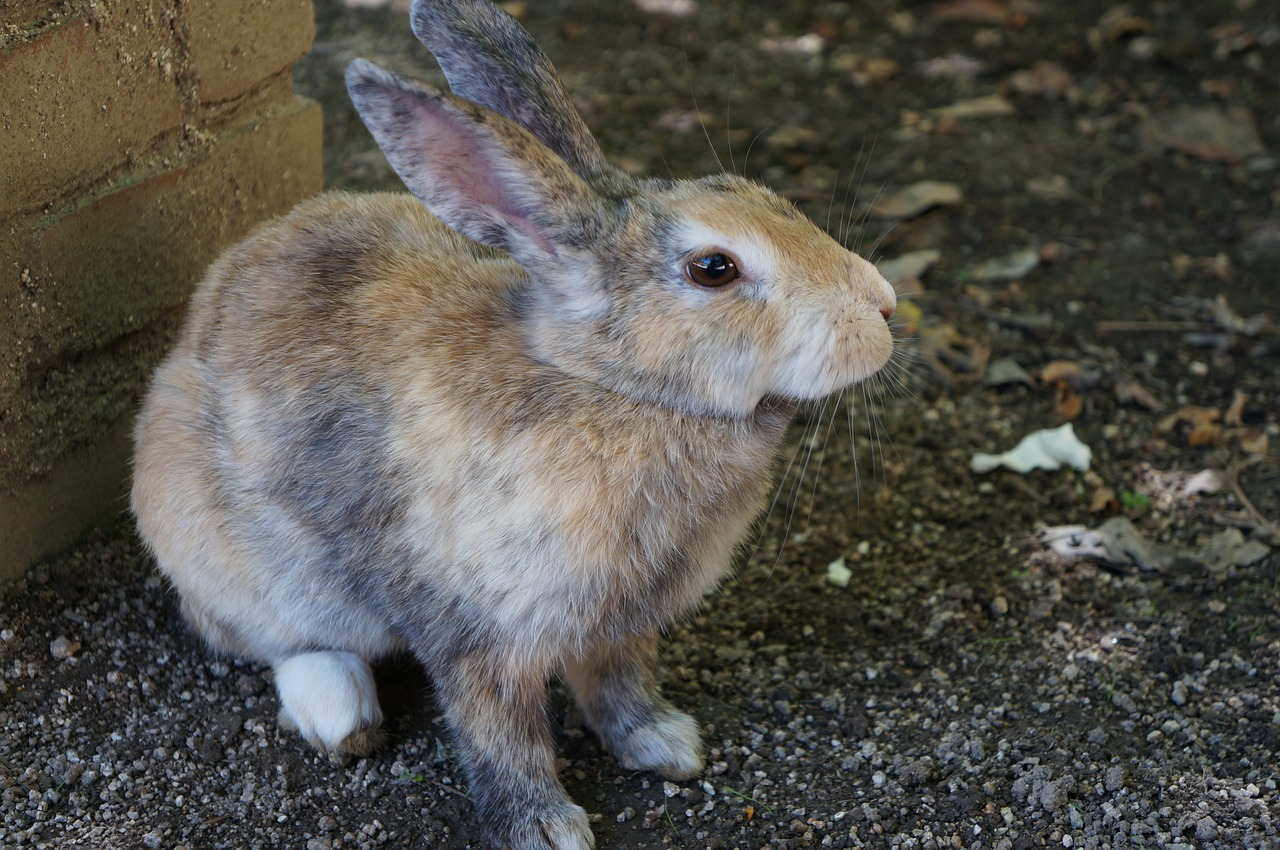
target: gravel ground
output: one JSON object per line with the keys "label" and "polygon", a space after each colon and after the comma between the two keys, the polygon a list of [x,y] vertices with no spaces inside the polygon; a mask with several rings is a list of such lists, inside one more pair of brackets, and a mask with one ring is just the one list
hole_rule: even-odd
{"label": "gravel ground", "polygon": [[[1274,324],[1231,324],[1277,306],[1280,218],[1274,151],[1280,150],[1276,10],[1269,3],[1137,4],[1119,14],[1106,3],[1018,5],[1000,24],[971,19],[1001,4],[830,3],[758,4],[703,1],[695,19],[649,14],[626,2],[589,4],[528,2],[524,21],[556,61],[607,151],[631,169],[689,174],[714,168],[693,102],[727,165],[730,145],[763,179],[842,231],[845,186],[854,174],[866,199],[924,179],[956,183],[963,200],[904,221],[881,243],[882,257],[936,248],[942,259],[904,290],[921,313],[903,331],[910,387],[807,411],[779,468],[779,499],[737,576],[665,645],[664,691],[701,721],[710,755],[705,775],[679,785],[622,770],[599,747],[562,691],[554,699],[568,789],[593,815],[599,847],[1280,848],[1280,566],[1269,529],[1280,521],[1280,363]],[[173,599],[124,523],[0,591],[0,846],[115,848],[483,847],[427,683],[411,663],[395,658],[378,672],[392,740],[371,757],[333,765],[278,728],[269,670],[208,654],[182,625]],[[317,49],[298,70],[298,87],[325,103],[330,186],[390,187],[392,178],[344,103],[340,69],[355,54],[430,77],[400,10],[320,3]],[[1070,419],[1095,456],[1091,471],[973,474],[970,453],[1010,448],[1024,433]],[[1119,516],[1170,554],[1142,567],[1055,553],[1036,536],[1042,526],[1094,525]],[[1187,105],[1246,109],[1260,149],[1232,147],[1211,123],[1198,149],[1150,140],[1160,116]],[[988,94],[1003,97],[1015,114],[948,119],[930,109]],[[1032,245],[1039,265],[1010,281],[977,273],[985,259],[1014,256]],[[1067,75],[1048,91],[1015,76],[1045,60]],[[884,221],[858,222],[853,242],[875,243]],[[851,574],[846,588],[827,581],[827,565],[841,558]],[[1071,378],[1052,382],[1042,370],[1057,361],[1075,365]],[[1205,468],[1222,472],[1205,493],[1187,485]],[[1025,371],[1007,381],[992,376],[1000,361]]]}

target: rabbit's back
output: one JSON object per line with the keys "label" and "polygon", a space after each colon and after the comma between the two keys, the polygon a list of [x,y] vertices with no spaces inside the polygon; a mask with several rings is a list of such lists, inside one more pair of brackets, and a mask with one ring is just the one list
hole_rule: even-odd
{"label": "rabbit's back", "polygon": [[349,594],[351,562],[381,558],[377,533],[397,514],[400,498],[387,449],[394,394],[385,365],[399,330],[449,304],[449,291],[439,281],[492,289],[499,277],[481,275],[489,256],[483,248],[451,232],[408,195],[322,195],[262,227],[215,262],[198,288],[176,347],[158,371],[137,422],[133,502],[142,533],[181,594],[187,616],[216,646],[267,659],[330,639],[338,627],[347,642],[376,656],[395,643],[385,616],[368,611],[367,594]]}

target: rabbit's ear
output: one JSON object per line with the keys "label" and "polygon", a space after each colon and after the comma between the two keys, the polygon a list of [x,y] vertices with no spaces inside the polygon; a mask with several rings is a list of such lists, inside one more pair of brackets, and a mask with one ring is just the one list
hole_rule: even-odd
{"label": "rabbit's ear", "polygon": [[607,161],[566,92],[558,75],[547,56],[513,17],[485,0],[416,0],[411,11],[412,28],[419,39],[435,55],[455,94],[486,107],[516,122],[561,156],[585,181],[594,182],[617,172]]}
{"label": "rabbit's ear", "polygon": [[392,74],[363,59],[352,61],[345,77],[354,106],[405,185],[430,211],[454,229],[478,241],[511,252],[520,263],[538,262],[539,255],[556,257],[561,246],[582,241],[583,231],[600,213],[600,202],[593,191],[564,161],[517,125],[482,107]]}

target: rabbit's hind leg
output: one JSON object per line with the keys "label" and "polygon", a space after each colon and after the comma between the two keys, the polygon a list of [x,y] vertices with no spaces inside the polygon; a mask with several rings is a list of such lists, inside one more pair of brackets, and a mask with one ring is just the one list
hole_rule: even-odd
{"label": "rabbit's hind leg", "polygon": [[657,657],[657,637],[649,636],[602,644],[590,653],[566,663],[566,677],[585,716],[604,744],[625,768],[633,770],[651,770],[670,779],[686,779],[701,773],[704,763],[699,731],[695,719],[671,706],[658,692],[655,680]]}
{"label": "rabbit's hind leg", "polygon": [[384,737],[381,727],[383,719],[372,672],[367,662],[354,653],[342,651],[320,651],[295,655],[273,663],[276,685],[281,705],[279,716],[280,726],[295,730],[320,751],[334,756],[344,754],[364,755],[379,745]]}

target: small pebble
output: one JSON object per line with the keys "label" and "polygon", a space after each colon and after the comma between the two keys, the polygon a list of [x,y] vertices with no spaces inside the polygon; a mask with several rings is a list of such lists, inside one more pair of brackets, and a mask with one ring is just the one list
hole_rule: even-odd
{"label": "small pebble", "polygon": [[50,651],[54,658],[61,660],[65,660],[75,655],[81,647],[80,642],[68,638],[64,636],[59,636],[52,641],[49,646]]}

